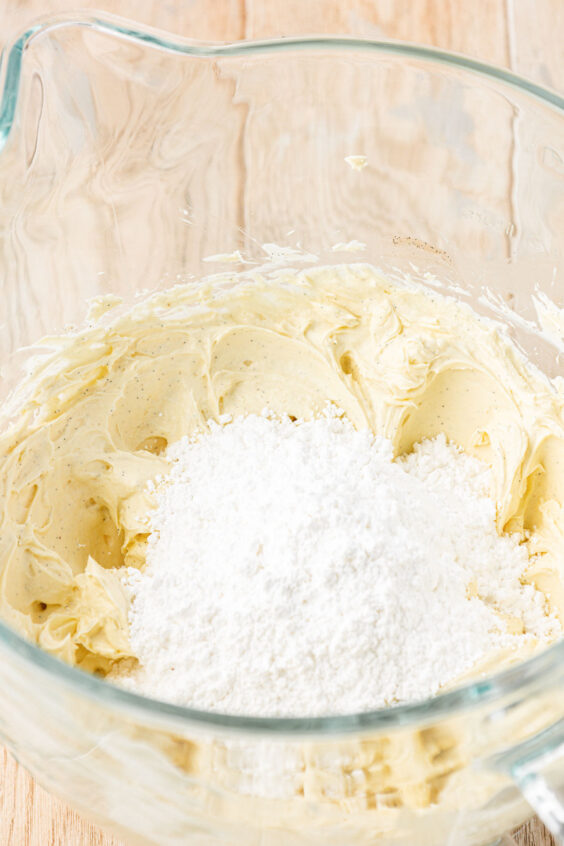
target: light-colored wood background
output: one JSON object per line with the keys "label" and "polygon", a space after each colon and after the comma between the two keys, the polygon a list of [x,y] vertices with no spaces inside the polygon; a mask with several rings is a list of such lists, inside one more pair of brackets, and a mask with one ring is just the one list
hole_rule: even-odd
{"label": "light-colored wood background", "polygon": [[[214,41],[286,36],[308,33],[341,33],[374,38],[392,38],[435,45],[508,67],[555,89],[564,90],[564,2],[560,0],[480,0],[479,4],[460,0],[81,0],[0,0],[0,39],[3,44],[36,16],[83,7],[108,11],[187,36]],[[40,788],[5,750],[0,749],[0,846],[123,846],[120,842],[91,825]],[[553,846],[554,841],[538,821],[533,820],[514,835],[519,846]]]}

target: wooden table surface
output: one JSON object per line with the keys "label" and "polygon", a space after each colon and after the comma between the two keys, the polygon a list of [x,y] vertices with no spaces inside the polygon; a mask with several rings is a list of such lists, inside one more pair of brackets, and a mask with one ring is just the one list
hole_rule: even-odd
{"label": "wooden table surface", "polygon": [[[0,41],[4,43],[36,16],[79,8],[92,8],[108,11],[187,36],[211,40],[229,40],[286,36],[308,33],[342,33],[379,39],[390,38],[424,43],[463,53],[513,70],[560,91],[564,90],[564,2],[560,0],[480,0],[479,4],[464,0],[4,0],[0,1]],[[93,826],[41,789],[5,750],[0,749],[0,846],[124,846],[121,842]],[[554,842],[539,821],[533,820],[513,835],[519,846],[554,846]]]}

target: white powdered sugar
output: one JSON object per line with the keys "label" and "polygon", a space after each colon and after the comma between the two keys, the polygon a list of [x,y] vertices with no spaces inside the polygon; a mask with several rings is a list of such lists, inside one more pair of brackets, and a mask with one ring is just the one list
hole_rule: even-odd
{"label": "white powdered sugar", "polygon": [[[393,461],[391,442],[357,429],[331,408],[323,416],[308,422],[276,419],[267,413],[211,423],[207,432],[180,441],[167,449],[172,469],[152,490],[158,505],[149,518],[151,531],[145,572],[128,569],[123,579],[131,596],[130,639],[140,666],[113,674],[118,683],[152,696],[201,709],[233,714],[298,716],[355,712],[428,697],[498,650],[518,650],[533,638],[549,639],[559,624],[546,612],[544,595],[520,580],[529,563],[526,547],[515,536],[499,536],[495,527],[495,504],[489,495],[490,471],[483,463],[464,454],[441,437],[418,445],[408,457]],[[507,619],[522,629],[523,634],[509,634]]]}

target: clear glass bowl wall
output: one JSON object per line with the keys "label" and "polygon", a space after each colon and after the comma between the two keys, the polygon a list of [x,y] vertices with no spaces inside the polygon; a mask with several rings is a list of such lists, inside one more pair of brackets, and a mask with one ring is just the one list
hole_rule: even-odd
{"label": "clear glass bowl wall", "polygon": [[[504,317],[520,346],[552,377],[562,372],[560,339],[540,337],[535,302],[540,292],[564,306],[564,101],[506,73],[453,56],[409,46],[338,40],[309,40],[222,46],[173,41],[116,21],[58,19],[35,26],[4,52],[2,63],[0,198],[3,313],[0,332],[1,399],[19,382],[29,353],[20,350],[43,336],[83,322],[90,297],[112,293],[131,303],[136,295],[228,269],[241,272],[265,263],[273,244],[315,255],[317,264],[367,260],[390,273],[405,272],[457,295],[485,314]],[[558,829],[557,791],[564,781],[564,645],[558,645],[525,665],[413,707],[321,720],[249,720],[201,714],[135,697],[57,662],[0,625],[0,738],[44,786],[134,843],[253,846],[324,844],[486,844],[532,813],[518,786]],[[357,240],[367,247],[344,254],[332,251],[332,245]],[[238,250],[247,264],[205,260]],[[364,154],[369,165],[356,171],[344,158]]]}

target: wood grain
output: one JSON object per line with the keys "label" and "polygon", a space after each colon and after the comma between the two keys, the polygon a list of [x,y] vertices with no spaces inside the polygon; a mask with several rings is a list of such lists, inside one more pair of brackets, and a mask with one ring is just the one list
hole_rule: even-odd
{"label": "wood grain", "polygon": [[[460,0],[298,0],[130,0],[49,0],[10,0],[0,6],[0,39],[5,42],[37,16],[73,10],[77,7],[111,12],[190,37],[214,41],[287,36],[306,33],[343,33],[380,39],[392,38],[429,44],[467,54],[500,65],[504,65],[554,88],[564,88],[564,54],[561,37],[564,27],[564,5],[558,0],[486,0],[478,5]],[[122,842],[94,827],[37,785],[6,751],[0,749],[0,846],[122,846]],[[538,821],[532,819],[514,835],[518,846],[554,846],[554,841]]]}
{"label": "wood grain", "polygon": [[0,845],[5,846],[122,846],[121,842],[84,820],[64,803],[53,797],[41,788],[28,774],[23,768],[18,766],[13,757],[4,750],[0,749],[0,783],[2,787],[0,794]]}
{"label": "wood grain", "polygon": [[562,44],[562,33],[564,33],[564,4],[555,0],[539,2],[532,0],[507,0],[507,22],[509,61],[512,70],[535,81],[559,91],[564,91],[564,50]]}

